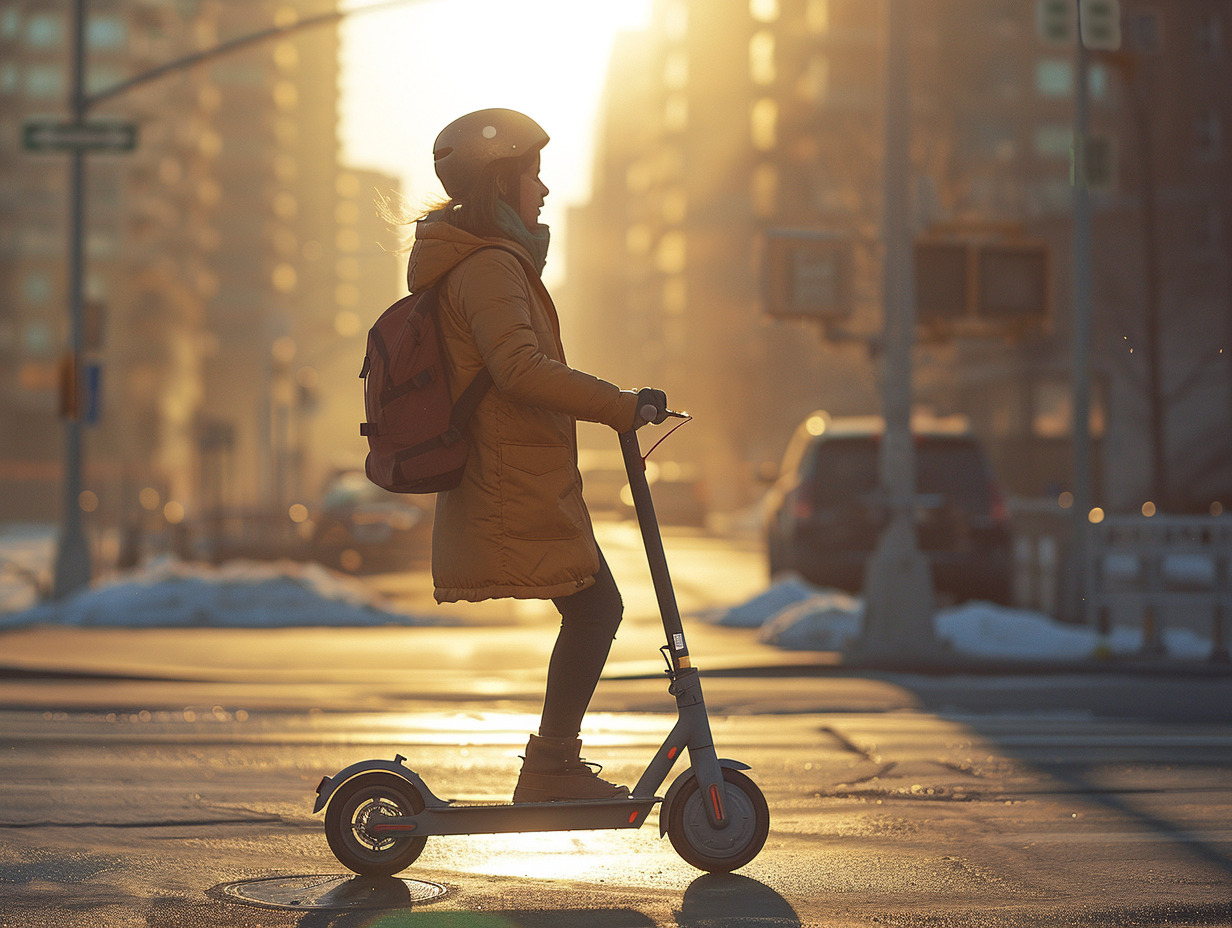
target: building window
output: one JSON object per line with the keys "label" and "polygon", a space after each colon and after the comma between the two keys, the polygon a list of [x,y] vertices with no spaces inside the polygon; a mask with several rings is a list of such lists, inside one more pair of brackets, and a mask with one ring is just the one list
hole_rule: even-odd
{"label": "building window", "polygon": [[55,97],[62,96],[66,90],[66,82],[64,73],[57,66],[42,64],[34,64],[27,68],[25,78],[25,88],[26,94],[32,97]]}
{"label": "building window", "polygon": [[1163,35],[1162,16],[1159,10],[1152,9],[1133,12],[1126,17],[1127,45],[1139,54],[1156,55],[1163,53]]}
{"label": "building window", "polygon": [[687,283],[683,276],[674,275],[664,280],[663,291],[663,305],[667,314],[675,316],[684,315],[687,309]]}
{"label": "building window", "polygon": [[681,41],[687,36],[688,24],[688,8],[682,0],[676,0],[666,7],[664,14],[664,32],[667,39],[674,41]]}
{"label": "building window", "polygon": [[1009,123],[995,119],[984,119],[976,122],[971,130],[975,149],[983,156],[999,161],[1011,161],[1017,154],[1017,145],[1013,129]]}
{"label": "building window", "polygon": [[826,56],[819,54],[813,54],[810,58],[797,83],[797,93],[800,98],[806,101],[816,103],[822,101],[828,96],[830,79],[830,62]]}
{"label": "building window", "polygon": [[50,13],[33,14],[28,19],[26,27],[26,41],[29,46],[40,49],[53,48],[60,46],[63,39],[63,19],[58,15]]}
{"label": "building window", "polygon": [[626,186],[629,192],[635,194],[642,194],[649,190],[654,180],[654,172],[652,166],[643,160],[631,163],[626,170]]}
{"label": "building window", "polygon": [[682,132],[687,128],[688,120],[688,100],[685,95],[677,93],[669,96],[665,102],[664,117],[664,128],[669,132]]}
{"label": "building window", "polygon": [[687,251],[685,234],[678,231],[671,231],[662,236],[657,247],[655,257],[655,264],[658,270],[667,275],[679,275],[685,270]]}
{"label": "building window", "polygon": [[764,151],[773,150],[777,144],[777,129],[778,107],[776,101],[770,98],[761,98],[753,104],[751,112],[751,136],[753,144],[757,149]]}
{"label": "building window", "polygon": [[1210,110],[1206,116],[1198,120],[1196,124],[1195,152],[1200,160],[1211,161],[1219,160],[1222,155],[1222,136],[1220,116],[1216,110]]}
{"label": "building window", "polygon": [[830,26],[830,7],[829,0],[807,0],[805,11],[807,27],[811,33],[819,34],[827,32]]}
{"label": "building window", "polygon": [[651,230],[645,224],[638,224],[629,227],[626,233],[626,249],[630,254],[643,256],[648,254],[653,243]]}
{"label": "building window", "polygon": [[775,54],[775,35],[769,30],[760,30],[751,37],[749,48],[749,66],[751,79],[755,84],[764,85],[772,84],[776,77]]}
{"label": "building window", "polygon": [[752,210],[757,217],[765,219],[773,216],[777,211],[779,176],[777,167],[770,163],[761,163],[755,168],[750,179],[750,194]]}
{"label": "building window", "polygon": [[127,37],[126,25],[123,20],[115,16],[96,16],[89,19],[86,26],[86,43],[90,48],[99,49],[120,49],[126,45]]}
{"label": "building window", "polygon": [[273,55],[275,63],[281,70],[288,71],[293,70],[299,65],[299,53],[297,48],[292,42],[284,41],[278,43],[274,48]]}
{"label": "building window", "polygon": [[273,93],[273,98],[277,107],[282,110],[294,110],[298,104],[298,90],[295,84],[286,80],[281,80],[276,83]]}
{"label": "building window", "polygon": [[17,8],[10,6],[0,12],[0,37],[7,39],[15,38],[20,33],[21,14]]}
{"label": "building window", "polygon": [[1104,100],[1107,96],[1110,82],[1108,68],[1102,64],[1093,63],[1088,70],[1087,80],[1088,92],[1091,98],[1097,100]]}
{"label": "building window", "polygon": [[23,328],[21,336],[23,353],[31,357],[47,357],[53,354],[56,346],[54,334],[49,323],[42,320],[36,320],[26,323]]}
{"label": "building window", "polygon": [[27,304],[37,305],[45,303],[51,298],[52,294],[51,282],[47,275],[42,272],[35,271],[26,274],[22,283],[22,298]]}
{"label": "building window", "polygon": [[1059,59],[1041,59],[1036,63],[1035,80],[1035,87],[1038,94],[1044,98],[1067,97],[1071,95],[1073,84],[1073,72],[1071,63],[1067,60]]}
{"label": "building window", "polygon": [[780,12],[779,0],[749,0],[750,14],[754,20],[765,23],[773,23],[779,18]]}
{"label": "building window", "polygon": [[677,50],[667,54],[664,65],[664,83],[666,88],[670,90],[681,90],[687,88],[689,75],[688,60],[687,54],[682,50]]}
{"label": "building window", "polygon": [[1207,61],[1218,60],[1222,55],[1223,49],[1222,21],[1219,12],[1211,12],[1206,14],[1195,28],[1195,36],[1197,53],[1200,58]]}
{"label": "building window", "polygon": [[294,267],[287,263],[280,263],[275,267],[271,276],[271,281],[276,290],[285,293],[294,290],[298,282],[298,276]]}
{"label": "building window", "polygon": [[687,214],[687,196],[684,188],[676,186],[665,192],[662,198],[662,215],[665,222],[671,225],[678,225],[684,222]]}

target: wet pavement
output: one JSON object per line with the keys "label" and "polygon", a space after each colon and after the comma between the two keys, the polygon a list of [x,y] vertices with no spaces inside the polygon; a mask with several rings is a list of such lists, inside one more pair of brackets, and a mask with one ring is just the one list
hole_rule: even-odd
{"label": "wet pavement", "polygon": [[[302,928],[612,928],[850,926],[1232,926],[1232,676],[1195,667],[1040,668],[1030,674],[956,667],[918,674],[842,666],[836,654],[787,653],[757,643],[754,632],[687,622],[690,647],[702,673],[718,753],[744,761],[769,802],[772,830],[760,856],[732,876],[705,875],[685,863],[659,834],[657,811],[637,830],[430,838],[422,856],[396,879],[374,881],[349,875],[332,856],[312,804],[319,778],[357,760],[403,754],[436,793],[449,798],[508,800],[526,738],[536,723],[554,619],[540,604],[487,606],[462,627],[267,630],[30,628],[0,635],[0,928],[172,926],[298,926]],[[622,579],[628,613],[583,731],[586,757],[603,762],[608,779],[633,782],[672,725],[673,709],[657,653],[662,635],[646,585]],[[701,537],[685,541],[697,557],[676,582],[685,609],[696,611],[764,582],[756,558]],[[382,577],[392,596],[423,597],[423,577]],[[607,546],[624,577],[637,554]]]}
{"label": "wet pavement", "polygon": [[[956,677],[823,672],[791,677],[758,670],[716,675],[705,684],[719,754],[744,760],[769,801],[773,827],[762,855],[733,876],[705,876],[682,861],[659,835],[657,813],[638,831],[430,838],[422,857],[399,877],[445,891],[428,901],[402,897],[396,885],[356,881],[333,859],[311,805],[318,779],[358,759],[406,754],[434,791],[447,797],[507,800],[527,733],[537,721],[541,629],[525,627],[474,648],[476,664],[427,668],[440,629],[259,633],[181,631],[110,635],[104,630],[49,630],[44,646],[109,664],[118,675],[108,679],[51,675],[0,679],[0,773],[6,785],[0,805],[0,925],[401,926],[541,926],[1232,925],[1232,688],[1226,678],[1112,676]],[[663,680],[635,674],[602,681],[584,736],[587,756],[605,763],[605,776],[631,783],[673,721]],[[152,680],[118,672],[189,653],[199,657],[197,678]],[[717,659],[751,643],[751,632],[701,632]],[[226,893],[223,883],[292,892],[275,906]],[[252,654],[230,679],[207,682],[202,667],[223,666],[230,653]],[[400,681],[392,664],[421,655]],[[305,908],[323,895],[340,906]],[[33,646],[38,630],[11,640]]]}

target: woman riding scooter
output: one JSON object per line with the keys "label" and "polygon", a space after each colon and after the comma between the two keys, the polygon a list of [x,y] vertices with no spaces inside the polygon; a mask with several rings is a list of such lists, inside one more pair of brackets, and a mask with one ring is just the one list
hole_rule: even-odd
{"label": "woman riding scooter", "polygon": [[540,276],[546,260],[550,232],[538,216],[548,189],[539,178],[540,150],[550,138],[532,118],[508,109],[486,109],[464,116],[445,126],[434,144],[435,170],[450,200],[418,220],[407,273],[412,294],[440,283],[438,318],[454,400],[485,365],[494,383],[468,424],[471,452],[460,486],[437,494],[432,554],[435,597],[441,603],[507,597],[552,600],[563,618],[548,669],[539,733],[531,734],[513,799],[517,802],[620,798],[629,790],[601,779],[581,758],[580,727],[624,612],[620,594],[595,539],[577,467],[576,419],[598,422],[624,433],[645,423],[638,411],[647,405],[666,411],[666,394],[657,390],[628,391],[566,365],[557,313]]}

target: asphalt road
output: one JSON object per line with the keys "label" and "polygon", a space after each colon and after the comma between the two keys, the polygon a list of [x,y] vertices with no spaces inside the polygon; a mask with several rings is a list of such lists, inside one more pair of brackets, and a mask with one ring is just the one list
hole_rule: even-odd
{"label": "asphalt road", "polygon": [[[337,928],[744,926],[1232,925],[1232,677],[1206,673],[981,675],[876,673],[832,667],[824,658],[785,674],[749,633],[691,625],[690,645],[703,673],[718,752],[749,764],[772,810],[771,834],[759,858],[732,876],[705,876],[682,861],[658,832],[657,813],[638,831],[430,838],[422,857],[397,881],[351,881],[331,855],[311,806],[318,779],[357,759],[404,754],[436,793],[459,798],[507,799],[526,737],[536,721],[550,631],[535,614],[489,617],[498,624],[467,628],[241,631],[200,630],[34,629],[0,634],[0,776],[0,926],[333,926]],[[632,583],[630,617],[584,730],[587,757],[604,762],[606,777],[630,783],[671,726],[673,708],[656,665],[657,631]],[[753,581],[755,563],[746,555],[699,538],[674,572],[691,608],[716,595],[715,569]],[[233,893],[291,886],[277,908],[244,904]],[[426,887],[443,894],[414,903],[412,891]]]}

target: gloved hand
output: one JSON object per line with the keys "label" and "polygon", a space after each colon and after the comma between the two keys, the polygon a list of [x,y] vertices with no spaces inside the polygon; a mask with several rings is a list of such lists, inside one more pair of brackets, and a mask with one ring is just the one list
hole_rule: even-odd
{"label": "gloved hand", "polygon": [[[652,388],[642,388],[637,395],[637,412],[634,423],[635,430],[648,423],[660,424],[666,419],[667,403],[666,395],[664,391]],[[654,410],[654,416],[645,414],[648,407]]]}

